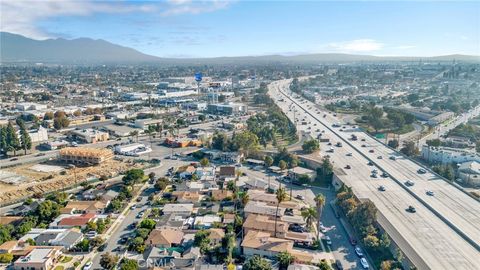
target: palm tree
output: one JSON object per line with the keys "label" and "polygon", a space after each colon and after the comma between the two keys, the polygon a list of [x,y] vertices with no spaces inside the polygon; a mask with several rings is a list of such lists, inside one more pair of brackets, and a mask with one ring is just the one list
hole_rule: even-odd
{"label": "palm tree", "polygon": [[279,204],[285,200],[287,196],[285,189],[280,186],[279,189],[278,188],[276,192],[277,204],[275,216],[275,222],[274,237],[276,237],[277,230],[277,226],[278,212]]}
{"label": "palm tree", "polygon": [[283,251],[283,252],[278,253],[276,257],[279,263],[279,269],[287,269],[289,265],[293,263],[295,258],[294,257],[294,256],[287,251]]}
{"label": "palm tree", "polygon": [[136,130],[132,131],[131,131],[129,135],[130,136],[132,137],[133,140],[133,137],[136,137],[136,141],[138,142],[138,138],[139,132]]}
{"label": "palm tree", "polygon": [[244,192],[242,193],[241,193],[240,197],[240,201],[244,207],[248,202],[249,200],[249,196],[248,193]]}
{"label": "palm tree", "polygon": [[308,227],[311,228],[316,217],[317,213],[316,214],[316,209],[312,207],[310,207],[303,210],[302,210],[301,214],[307,224]]}
{"label": "palm tree", "polygon": [[319,230],[320,225],[320,221],[323,210],[323,208],[325,204],[325,196],[322,194],[317,194],[314,199],[316,203],[317,213],[318,214],[317,219],[317,239],[319,239],[320,233],[320,228]]}

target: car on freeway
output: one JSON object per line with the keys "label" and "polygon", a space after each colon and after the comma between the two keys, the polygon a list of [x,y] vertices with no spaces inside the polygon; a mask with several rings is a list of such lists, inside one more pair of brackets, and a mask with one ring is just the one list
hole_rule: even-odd
{"label": "car on freeway", "polygon": [[415,207],[414,207],[410,205],[406,210],[406,211],[411,213],[415,213],[416,211]]}
{"label": "car on freeway", "polygon": [[429,190],[425,193],[430,196],[434,196],[434,192],[430,190]]}
{"label": "car on freeway", "polygon": [[389,174],[385,172],[384,171],[381,175],[381,177],[385,178],[389,177]]}
{"label": "car on freeway", "polygon": [[366,259],[365,258],[361,258],[360,261],[363,268],[364,269],[369,269],[369,265]]}
{"label": "car on freeway", "polygon": [[410,186],[414,186],[414,182],[410,180],[407,180],[405,183],[405,185]]}
{"label": "car on freeway", "polygon": [[325,236],[324,239],[327,245],[332,245],[332,242],[330,237],[329,236]]}
{"label": "car on freeway", "polygon": [[427,171],[425,169],[421,168],[417,170],[417,173],[421,174],[425,174]]}
{"label": "car on freeway", "polygon": [[359,257],[363,257],[364,255],[360,247],[356,246],[358,247],[355,247],[355,252]]}
{"label": "car on freeway", "polygon": [[381,185],[382,186],[379,186],[378,190],[381,191],[386,191],[386,190],[385,186]]}
{"label": "car on freeway", "polygon": [[383,157],[382,156],[378,156],[377,159],[383,159]]}
{"label": "car on freeway", "polygon": [[47,155],[44,153],[39,153],[35,155],[38,157]]}
{"label": "car on freeway", "polygon": [[345,169],[351,169],[351,166],[349,165],[347,165],[346,164]]}
{"label": "car on freeway", "polygon": [[362,138],[361,141],[366,141],[365,138]]}
{"label": "car on freeway", "polygon": [[373,173],[370,175],[372,178],[377,178],[377,174]]}
{"label": "car on freeway", "polygon": [[389,159],[392,160],[396,160],[396,157],[394,156],[390,156]]}
{"label": "car on freeway", "polygon": [[369,152],[370,153],[374,153],[374,149],[370,149]]}
{"label": "car on freeway", "polygon": [[366,145],[364,144],[362,144],[361,147],[366,147]]}
{"label": "car on freeway", "polygon": [[94,262],[90,261],[88,262],[84,265],[82,269],[85,270],[90,270],[92,267],[93,263]]}
{"label": "car on freeway", "polygon": [[351,244],[351,245],[355,246],[357,243],[356,239],[355,239],[351,237],[350,236],[349,241]]}
{"label": "car on freeway", "polygon": [[17,161],[19,159],[17,158],[11,158],[10,161]]}
{"label": "car on freeway", "polygon": [[373,166],[374,164],[370,161],[366,164],[369,166]]}
{"label": "car on freeway", "polygon": [[351,153],[347,153],[346,156],[350,156],[354,155],[350,152]]}
{"label": "car on freeway", "polygon": [[301,195],[296,195],[295,198],[301,200],[305,200],[305,197]]}

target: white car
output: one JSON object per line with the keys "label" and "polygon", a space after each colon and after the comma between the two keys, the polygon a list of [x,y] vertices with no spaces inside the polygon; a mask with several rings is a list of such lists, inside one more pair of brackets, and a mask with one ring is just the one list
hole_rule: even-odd
{"label": "white car", "polygon": [[325,236],[324,239],[326,241],[327,245],[332,245],[332,242],[329,236]]}
{"label": "white car", "polygon": [[360,247],[357,246],[355,249],[355,253],[360,257],[364,257],[362,256],[364,255]]}
{"label": "white car", "polygon": [[366,259],[365,258],[361,258],[360,261],[363,268],[364,269],[369,269],[369,265]]}
{"label": "white car", "polygon": [[93,263],[90,261],[88,262],[84,265],[82,269],[85,270],[90,270],[92,267]]}
{"label": "white car", "polygon": [[425,193],[430,196],[434,196],[434,192],[430,190],[429,190]]}

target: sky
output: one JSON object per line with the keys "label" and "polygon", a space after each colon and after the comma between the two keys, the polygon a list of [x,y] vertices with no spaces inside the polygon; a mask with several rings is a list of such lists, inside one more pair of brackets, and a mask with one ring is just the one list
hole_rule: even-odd
{"label": "sky", "polygon": [[145,53],[162,57],[206,57],[268,55],[272,54],[293,55],[315,53],[344,53],[386,56],[428,56],[452,54],[480,55],[480,2],[442,1],[405,1],[401,2],[387,1],[290,1],[246,0],[228,1],[222,0],[106,1],[79,0],[73,1],[43,0],[32,1],[14,0],[0,0],[0,30],[23,35],[35,39],[62,38],[71,39],[83,37],[106,40],[113,43],[133,48]]}

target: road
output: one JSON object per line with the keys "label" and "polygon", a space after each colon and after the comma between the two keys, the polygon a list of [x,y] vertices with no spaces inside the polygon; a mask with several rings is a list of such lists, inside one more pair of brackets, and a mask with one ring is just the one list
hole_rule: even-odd
{"label": "road", "polygon": [[348,235],[340,222],[340,220],[335,217],[335,214],[329,204],[329,202],[335,199],[336,193],[330,189],[315,187],[305,187],[293,185],[289,183],[281,183],[274,178],[277,174],[254,170],[246,167],[244,167],[240,170],[245,173],[251,178],[255,178],[267,180],[269,178],[272,185],[285,187],[288,194],[292,193],[292,197],[299,195],[305,196],[305,202],[312,206],[316,206],[314,199],[317,194],[323,194],[326,198],[326,203],[322,214],[321,221],[326,229],[325,235],[329,236],[332,240],[331,250],[334,258],[340,261],[344,269],[362,269],[357,256],[354,251],[354,247],[350,244]]}
{"label": "road", "polygon": [[[474,259],[480,255],[477,245],[480,241],[480,218],[479,203],[475,200],[430,172],[423,174],[417,174],[419,165],[407,159],[355,128],[349,127],[340,132],[340,128],[331,128],[332,124],[340,122],[337,118],[325,112],[315,111],[313,103],[306,101],[301,101],[297,98],[291,98],[291,94],[287,94],[290,80],[283,80],[269,84],[269,93],[291,120],[295,112],[297,119],[305,118],[309,124],[298,128],[312,133],[315,137],[323,130],[323,137],[329,138],[334,144],[339,141],[343,143],[343,147],[334,147],[334,153],[325,152],[331,148],[325,144],[321,145],[321,156],[330,155],[335,167],[340,169],[343,173],[340,177],[352,187],[357,197],[361,199],[369,199],[376,205],[380,216],[385,217],[383,225],[395,243],[399,244],[406,255],[420,269],[480,269],[480,262]],[[370,178],[370,171],[375,168],[379,171],[387,171],[393,177],[383,178]],[[415,181],[415,187],[408,188],[402,183],[407,180]],[[364,143],[360,139],[354,142],[349,140],[351,134],[355,134],[360,138],[365,138]],[[405,210],[409,205],[413,205],[417,210],[416,214],[409,213]],[[428,190],[436,192],[435,196],[429,196],[424,193]],[[395,161],[388,159],[391,154],[400,157]],[[380,185],[387,187],[385,192],[377,191]],[[367,166],[368,161],[372,161],[376,166]],[[347,165],[351,165],[351,169],[344,169]],[[374,153],[369,153],[370,149],[374,149]],[[376,159],[380,155],[385,158]],[[346,154],[352,152],[352,157]],[[322,114],[327,114],[324,119]]]}
{"label": "road", "polygon": [[437,139],[444,135],[446,135],[448,132],[461,124],[463,124],[467,123],[470,119],[474,118],[479,115],[480,115],[480,106],[478,106],[458,116],[451,120],[446,124],[440,124],[436,127],[435,127],[434,131],[426,136],[425,136],[419,140],[419,146],[426,145],[426,141],[429,140],[433,139]]}
{"label": "road", "polygon": [[[132,210],[128,210],[125,216],[120,215],[118,223],[106,237],[106,248],[101,252],[94,252],[92,261],[93,263],[92,269],[101,269],[100,262],[101,255],[107,252],[113,253],[120,256],[124,253],[122,252],[112,250],[119,246],[118,242],[122,237],[133,232],[134,230],[128,226],[135,221],[141,221],[135,217],[142,211],[146,210],[150,207],[146,204],[148,200],[148,196],[152,194],[155,190],[152,184],[145,183],[145,187],[139,196],[143,199],[137,203],[134,197],[131,203],[128,204],[127,209],[134,205],[138,206]],[[161,176],[165,175],[168,169],[173,166],[179,166],[187,163],[179,160],[163,160],[161,167],[151,170],[145,170],[146,174],[147,174],[153,171],[157,176]]]}

